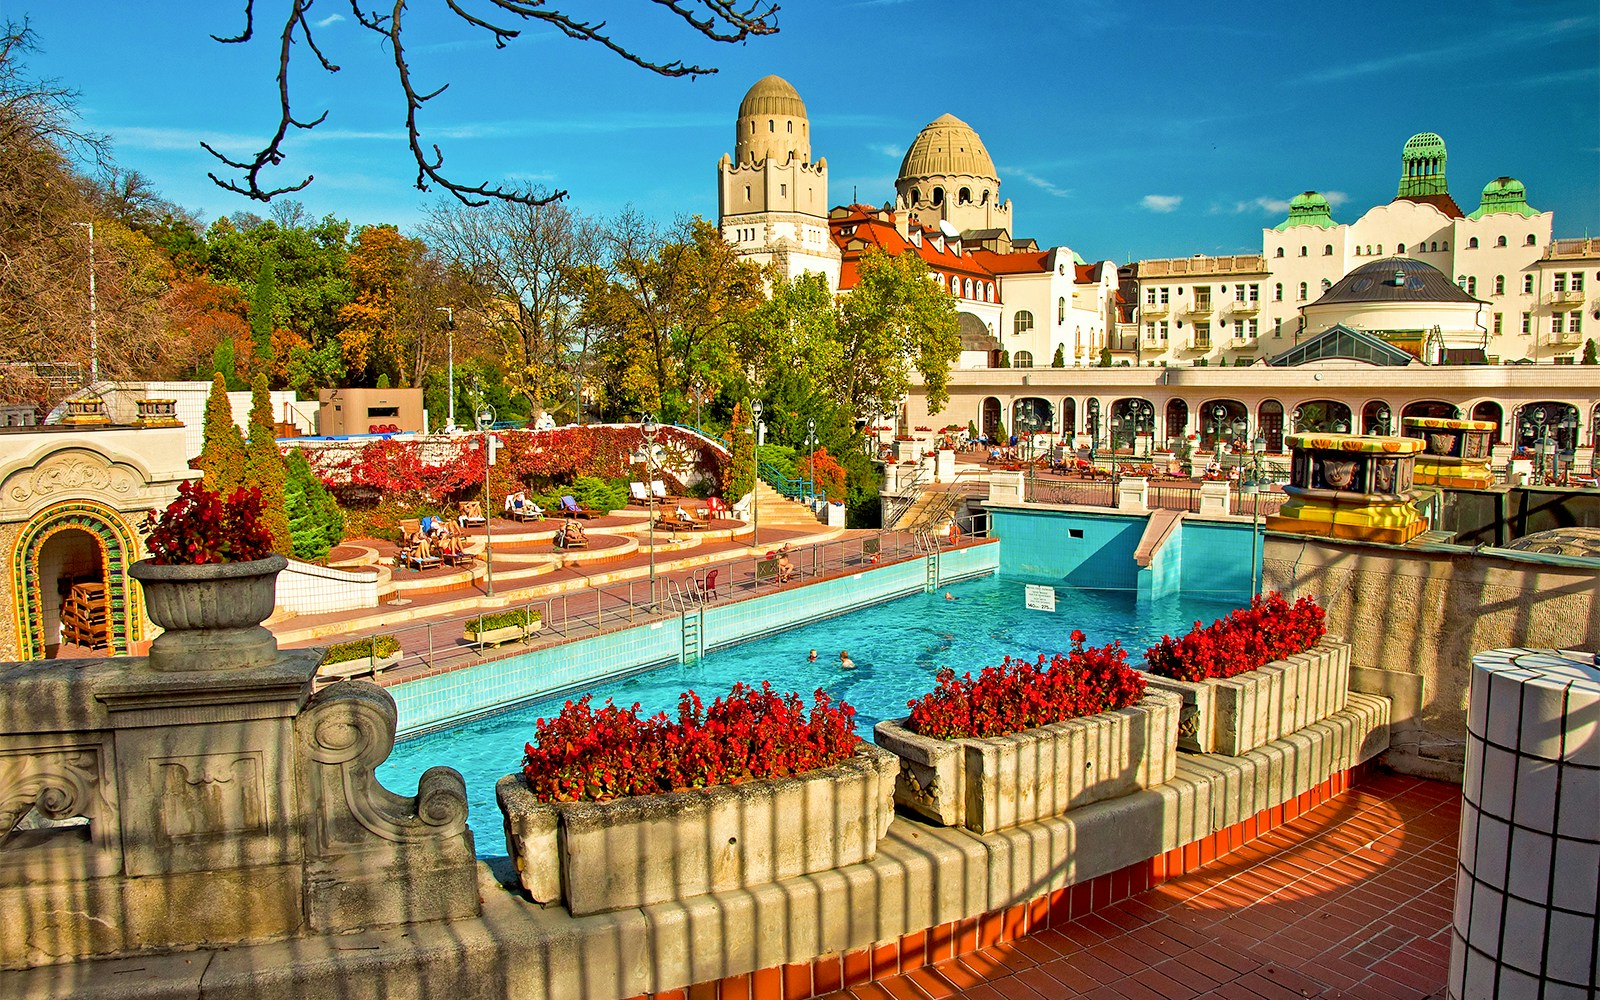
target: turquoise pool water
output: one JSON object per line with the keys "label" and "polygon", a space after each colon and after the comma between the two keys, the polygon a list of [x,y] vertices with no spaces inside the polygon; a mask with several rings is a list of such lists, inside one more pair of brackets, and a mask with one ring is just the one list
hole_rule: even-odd
{"label": "turquoise pool water", "polygon": [[[769,680],[781,691],[799,690],[808,698],[819,687],[857,707],[857,732],[867,740],[876,721],[906,715],[907,701],[931,689],[935,672],[942,667],[975,672],[1007,655],[1032,657],[1066,650],[1073,629],[1083,629],[1091,646],[1121,640],[1135,663],[1142,659],[1142,650],[1165,634],[1185,632],[1196,620],[1210,621],[1248,599],[1222,600],[1215,596],[1174,598],[1140,606],[1132,593],[1058,588],[1055,613],[1025,609],[1023,580],[991,576],[950,586],[936,594],[917,594],[711,653],[694,664],[669,666],[591,688],[595,703],[640,704],[642,712],[675,711],[680,692],[693,687],[708,702],[736,682]],[[419,776],[429,767],[446,763],[461,772],[466,780],[472,824],[481,856],[505,853],[494,782],[519,767],[524,743],[533,740],[536,719],[557,714],[566,698],[547,699],[400,742],[377,774],[386,787],[400,794],[414,793]],[[857,668],[839,669],[839,651],[847,649]],[[819,659],[807,661],[813,647]]]}

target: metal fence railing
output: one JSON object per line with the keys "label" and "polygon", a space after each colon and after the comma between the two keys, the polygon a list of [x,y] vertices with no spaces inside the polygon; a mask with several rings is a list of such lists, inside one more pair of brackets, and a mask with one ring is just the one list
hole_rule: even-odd
{"label": "metal fence railing", "polygon": [[1281,492],[1230,492],[1229,503],[1229,514],[1244,516],[1265,516],[1275,514],[1289,498]]}
{"label": "metal fence railing", "polygon": [[[363,659],[325,665],[319,672],[320,681],[379,676],[417,667],[437,668],[458,665],[484,657],[496,645],[527,645],[551,636],[566,640],[602,634],[647,621],[684,614],[693,607],[743,600],[784,584],[814,580],[925,555],[928,542],[911,533],[890,531],[839,538],[800,547],[774,546],[760,555],[711,564],[691,571],[662,572],[656,579],[589,587],[500,608],[385,629],[370,638],[392,637],[399,645],[399,654],[379,657],[375,643]],[[537,618],[537,627],[519,628],[514,636],[495,635],[495,644],[468,636],[468,624],[491,616],[518,612]],[[959,518],[960,530],[953,540],[948,533],[929,534],[935,545],[949,545],[962,538],[987,536],[987,516]],[[783,558],[789,563],[787,575],[781,569]]]}
{"label": "metal fence railing", "polygon": [[1151,485],[1148,489],[1147,504],[1151,509],[1160,509],[1190,512],[1198,512],[1200,508],[1200,491],[1195,488],[1176,486]]}

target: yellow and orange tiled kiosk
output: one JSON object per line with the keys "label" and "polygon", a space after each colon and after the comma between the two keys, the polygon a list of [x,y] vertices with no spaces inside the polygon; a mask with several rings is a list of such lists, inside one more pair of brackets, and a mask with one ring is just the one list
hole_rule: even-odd
{"label": "yellow and orange tiled kiosk", "polygon": [[1401,545],[1425,531],[1426,523],[1412,504],[1414,466],[1425,442],[1415,438],[1373,437],[1328,433],[1286,435],[1285,442],[1292,451],[1291,483],[1283,488],[1290,498],[1278,513],[1265,519],[1268,530]]}

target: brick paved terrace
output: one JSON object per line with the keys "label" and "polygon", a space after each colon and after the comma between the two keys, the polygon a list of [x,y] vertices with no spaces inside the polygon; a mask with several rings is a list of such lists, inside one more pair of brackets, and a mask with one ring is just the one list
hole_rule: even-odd
{"label": "brick paved terrace", "polygon": [[[942,1000],[958,996],[982,1000],[1056,998],[1151,1000],[1294,1000],[1298,998],[1373,1000],[1431,1000],[1445,995],[1460,802],[1459,786],[1380,773],[1247,844],[1112,906],[1094,908],[1085,916],[1046,917],[1048,927],[953,958],[951,941],[929,942],[920,959],[902,949],[898,974],[869,981],[849,955],[840,961],[837,984],[860,983],[831,995],[862,1000]],[[832,975],[825,967],[796,966],[752,977],[753,1000],[800,995],[802,987],[775,974]],[[977,929],[978,938],[1006,936],[998,926]],[[831,984],[806,984],[821,991]]]}

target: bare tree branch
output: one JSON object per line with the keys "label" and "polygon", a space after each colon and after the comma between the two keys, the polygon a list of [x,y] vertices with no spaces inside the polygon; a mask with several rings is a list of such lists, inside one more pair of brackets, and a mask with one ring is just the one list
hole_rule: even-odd
{"label": "bare tree branch", "polygon": [[[482,206],[493,200],[537,207],[565,197],[566,191],[546,192],[485,182],[474,185],[454,180],[443,171],[445,155],[439,146],[423,139],[419,112],[448,88],[448,83],[426,92],[417,91],[403,36],[407,0],[394,0],[387,13],[371,5],[372,0],[347,0],[359,25],[385,38],[393,56],[396,84],[405,103],[408,145],[417,167],[416,188],[427,191],[439,186],[467,206]],[[328,119],[328,110],[306,122],[293,114],[289,78],[294,42],[301,39],[326,73],[340,72],[318,44],[308,13],[316,0],[290,0],[279,37],[278,68],[279,124],[266,146],[247,159],[232,158],[203,141],[200,146],[241,177],[227,179],[208,173],[217,185],[261,202],[306,188],[315,177],[308,174],[298,182],[275,187],[264,183],[264,171],[282,164],[287,156],[283,146],[292,129],[310,131]],[[631,64],[661,76],[691,78],[716,73],[716,68],[648,57],[613,38],[604,20],[588,21],[547,6],[548,0],[435,0],[466,25],[489,34],[498,49],[520,36],[522,23],[546,24],[574,40],[595,43]],[[716,43],[731,44],[777,32],[778,4],[772,0],[647,0],[675,16],[694,33]],[[211,37],[222,44],[246,44],[254,38],[257,0],[243,0],[244,25],[237,35]]]}

